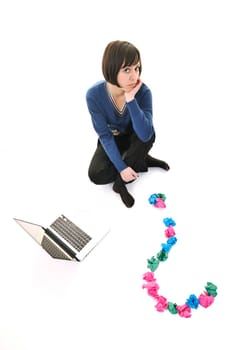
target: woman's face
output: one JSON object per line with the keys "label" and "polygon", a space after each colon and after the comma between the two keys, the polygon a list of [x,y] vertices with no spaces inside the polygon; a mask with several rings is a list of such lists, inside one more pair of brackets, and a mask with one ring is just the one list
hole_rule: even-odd
{"label": "woman's face", "polygon": [[117,80],[120,87],[126,91],[126,92],[132,90],[130,89],[134,88],[137,83],[140,76],[140,64],[139,62],[135,65],[123,67],[120,70],[117,76]]}

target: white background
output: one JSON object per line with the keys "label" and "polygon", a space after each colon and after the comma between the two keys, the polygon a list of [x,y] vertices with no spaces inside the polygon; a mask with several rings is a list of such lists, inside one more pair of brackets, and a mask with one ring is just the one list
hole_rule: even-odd
{"label": "white background", "polygon": [[[231,281],[232,275],[231,247],[232,235],[232,106],[233,86],[232,53],[233,13],[230,0],[160,1],[60,1],[20,1],[2,0],[0,7],[0,116],[1,120],[0,135],[1,179],[0,186],[1,221],[0,270],[1,285],[0,312],[0,350],[83,349],[114,349],[157,348],[192,349],[217,348],[232,349],[231,323],[232,309]],[[157,168],[139,176],[139,180],[127,187],[135,199],[135,206],[128,210],[109,186],[95,186],[88,179],[87,170],[96,142],[85,100],[85,94],[88,87],[102,78],[101,67],[102,54],[107,42],[117,39],[131,41],[140,49],[143,64],[142,79],[152,89],[157,138],[151,154],[168,162],[171,168],[167,173]],[[13,220],[13,216],[37,222],[69,210],[76,211],[87,210],[110,222],[111,232],[81,264],[52,260]],[[210,308],[193,310],[191,319],[185,319],[167,312],[157,313],[153,302],[142,288],[142,274],[147,271],[147,259],[159,251],[161,243],[165,241],[163,217],[172,217],[176,222],[177,243],[166,262],[158,269],[157,276],[161,294],[177,304],[183,304],[190,294],[200,295],[208,280],[218,286],[218,295]],[[162,210],[151,207],[148,202],[149,195],[160,192],[166,194],[167,209]]]}

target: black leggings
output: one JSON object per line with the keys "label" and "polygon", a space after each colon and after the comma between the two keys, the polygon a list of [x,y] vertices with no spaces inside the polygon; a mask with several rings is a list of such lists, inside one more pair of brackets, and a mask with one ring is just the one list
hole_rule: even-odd
{"label": "black leggings", "polygon": [[[148,153],[152,146],[155,140],[155,134],[153,134],[150,140],[146,142],[142,142],[135,133],[129,135],[115,136],[115,141],[125,163],[137,172],[143,172],[147,171],[147,167],[145,161],[145,157]],[[95,152],[90,163],[88,171],[88,175],[91,181],[96,184],[106,184],[114,182],[119,174],[117,170],[112,163],[108,157],[99,140],[98,139],[97,147]]]}

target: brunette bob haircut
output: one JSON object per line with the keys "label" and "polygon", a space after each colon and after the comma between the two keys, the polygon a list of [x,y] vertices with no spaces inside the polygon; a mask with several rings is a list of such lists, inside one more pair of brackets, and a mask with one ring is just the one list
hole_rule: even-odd
{"label": "brunette bob haircut", "polygon": [[110,83],[119,87],[118,81],[117,80],[117,76],[121,68],[138,64],[139,62],[140,66],[139,71],[141,75],[142,67],[140,53],[138,49],[132,44],[126,41],[115,40],[109,43],[106,47],[103,55],[102,62],[102,69],[103,75],[106,81]]}

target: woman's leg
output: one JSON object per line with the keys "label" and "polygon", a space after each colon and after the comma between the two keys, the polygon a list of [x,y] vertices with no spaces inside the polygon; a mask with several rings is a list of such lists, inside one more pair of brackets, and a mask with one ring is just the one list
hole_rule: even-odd
{"label": "woman's leg", "polygon": [[116,178],[118,173],[106,154],[100,142],[98,141],[96,150],[91,160],[88,171],[88,175],[90,179],[93,183],[101,185],[104,184],[112,183]]}
{"label": "woman's leg", "polygon": [[150,140],[146,142],[142,142],[137,136],[134,132],[130,136],[130,144],[128,149],[125,154],[125,159],[124,157],[125,162],[137,172],[143,172],[148,170],[147,164],[146,163],[145,158],[152,146],[155,140],[155,134],[153,134]]}
{"label": "woman's leg", "polygon": [[[113,189],[115,192],[119,194],[124,204],[128,207],[132,207],[134,203],[134,199],[127,190],[124,182],[121,178],[119,174],[109,159],[99,141],[98,140],[97,148],[94,154],[90,163],[88,171],[88,175],[91,181],[96,184],[106,184],[114,182]],[[127,139],[123,138],[118,139],[118,145],[120,152],[124,151],[126,144]]]}
{"label": "woman's leg", "polygon": [[[135,133],[123,137],[115,139],[122,152],[124,150],[123,154],[123,158],[127,165],[133,168],[137,172],[147,171],[147,167],[144,159],[150,148],[151,148],[155,138],[154,135],[149,142],[145,143],[139,140]],[[120,175],[118,175],[113,185],[113,190],[119,194],[124,204],[129,208],[133,206],[135,201],[131,194],[127,191],[126,184],[122,179]]]}
{"label": "woman's leg", "polygon": [[139,172],[143,172],[148,170],[148,167],[158,167],[162,168],[166,170],[169,170],[169,165],[165,162],[161,160],[154,158],[147,154],[152,147],[155,140],[155,134],[153,134],[150,140],[146,142],[142,142],[137,136],[134,132],[130,137],[130,146],[126,153],[125,160],[128,165],[132,167],[135,171]]}
{"label": "woman's leg", "polygon": [[[155,134],[152,135],[151,139],[147,142],[143,142],[139,139],[135,133],[133,133],[126,138],[124,143],[121,142],[121,146],[124,144],[127,148],[124,153],[123,158],[128,166],[132,167],[136,172],[146,172],[149,166],[153,166],[160,167],[164,169],[168,170],[169,168],[168,164],[160,160],[153,158],[148,155],[149,150],[151,149],[155,140]],[[129,208],[133,206],[135,201],[131,194],[127,191],[126,184],[121,178],[119,174],[114,182],[113,189],[115,192],[119,193],[124,204]]]}
{"label": "woman's leg", "polygon": [[129,208],[133,206],[135,201],[134,200],[133,196],[129,193],[126,187],[126,185],[124,181],[122,179],[120,175],[118,175],[113,185],[113,190],[120,195],[121,198],[124,204]]}
{"label": "woman's leg", "polygon": [[164,161],[159,159],[154,158],[148,154],[147,154],[145,158],[145,161],[147,165],[147,167],[158,167],[168,171],[170,168],[168,164]]}

